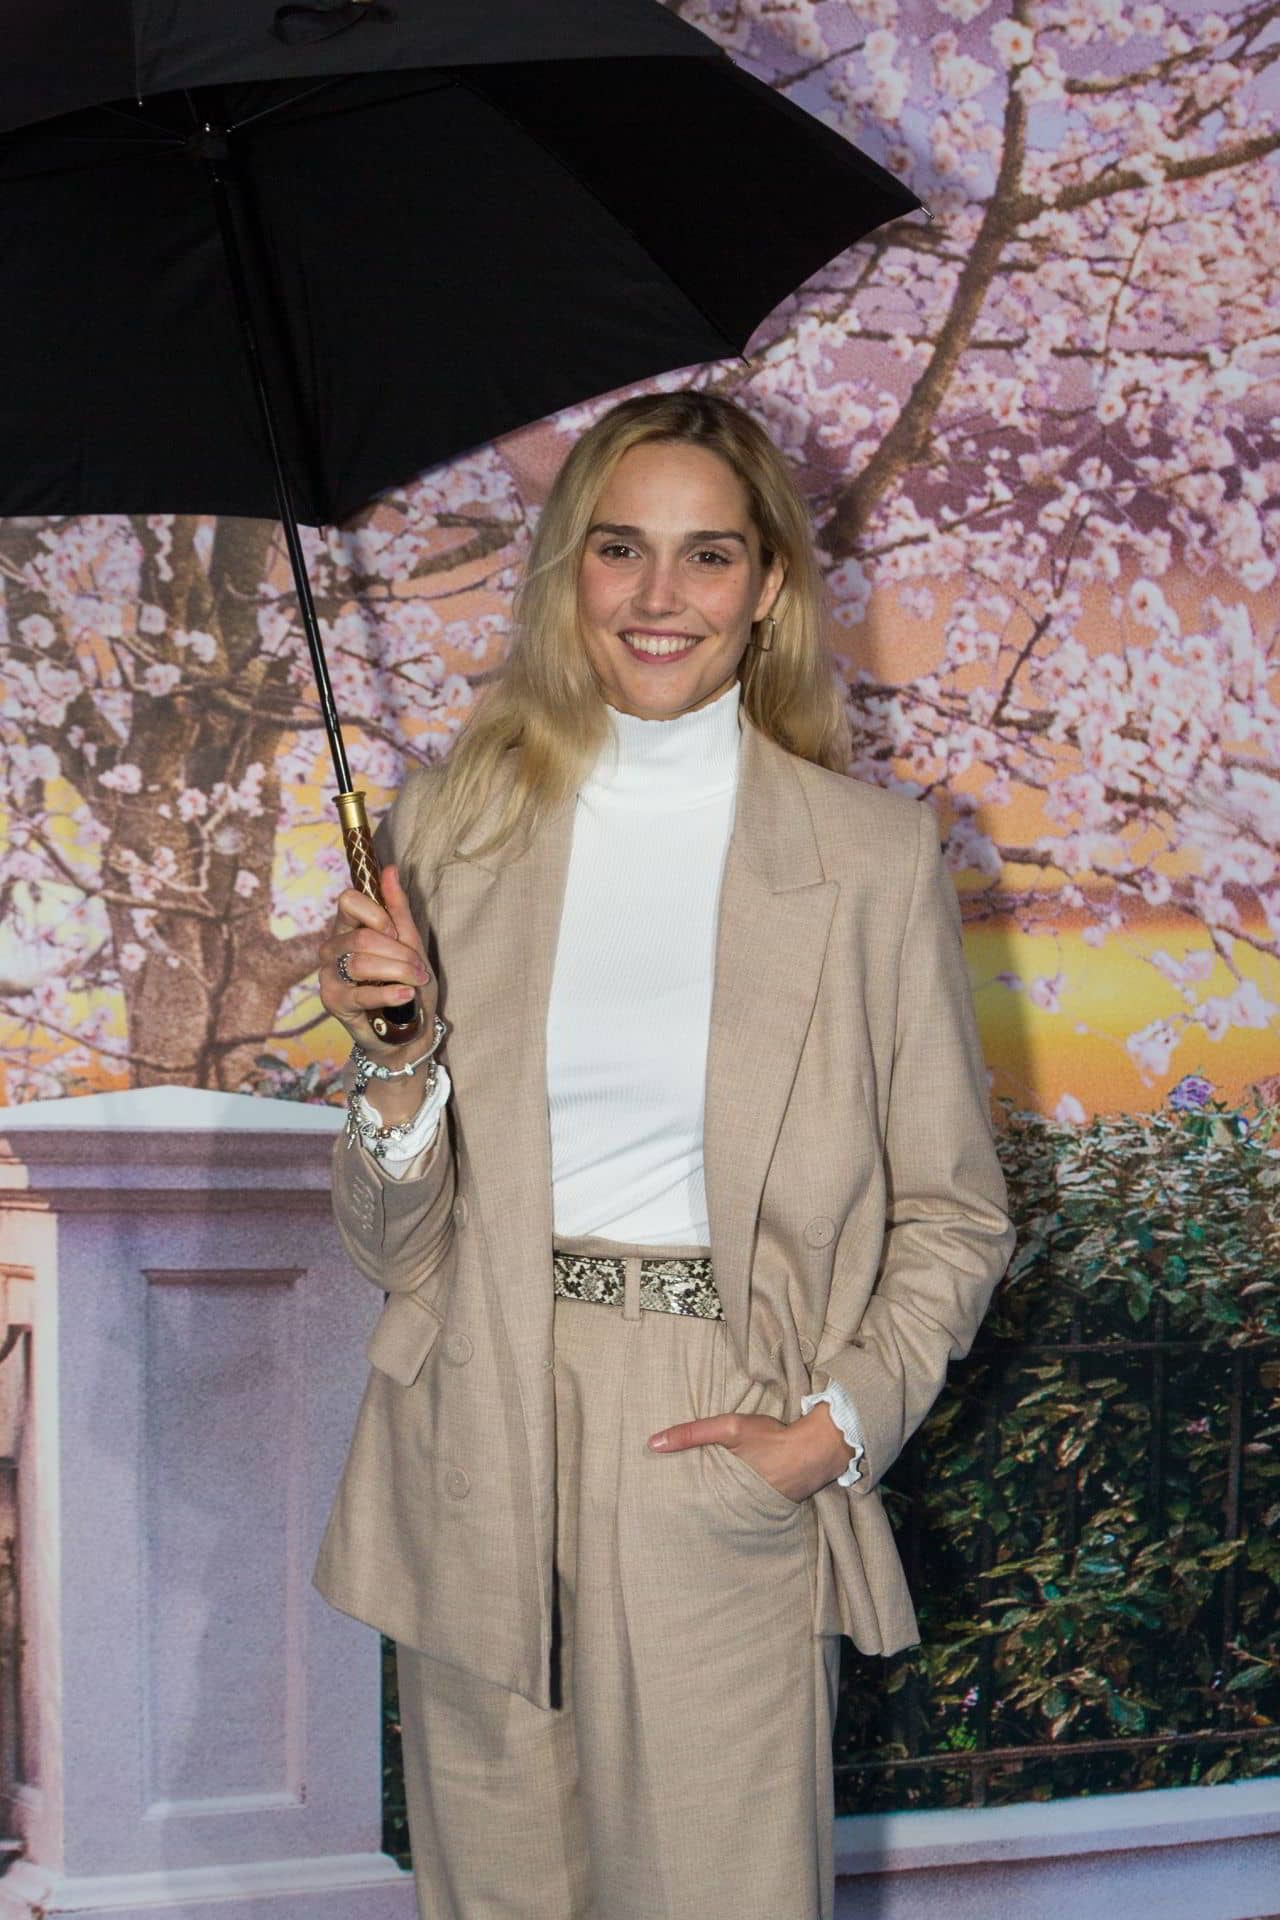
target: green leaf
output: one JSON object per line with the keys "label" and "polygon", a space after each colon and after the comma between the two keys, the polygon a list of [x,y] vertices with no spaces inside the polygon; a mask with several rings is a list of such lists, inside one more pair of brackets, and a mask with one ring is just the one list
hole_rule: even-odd
{"label": "green leaf", "polygon": [[1114,1694],[1109,1697],[1107,1704],[1108,1718],[1117,1726],[1134,1733],[1141,1732],[1147,1724],[1145,1711],[1138,1703],[1119,1695]]}
{"label": "green leaf", "polygon": [[1242,1692],[1261,1685],[1275,1677],[1270,1668],[1264,1665],[1258,1665],[1243,1670],[1232,1677],[1222,1690],[1226,1693]]}
{"label": "green leaf", "polygon": [[1096,1578],[1109,1580],[1123,1577],[1126,1570],[1123,1564],[1111,1556],[1092,1554],[1084,1554],[1079,1557],[1076,1563],[1078,1571]]}

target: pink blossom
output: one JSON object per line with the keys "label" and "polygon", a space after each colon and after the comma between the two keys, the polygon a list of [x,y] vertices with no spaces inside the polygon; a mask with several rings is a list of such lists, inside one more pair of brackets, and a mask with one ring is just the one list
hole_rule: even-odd
{"label": "pink blossom", "polygon": [[898,41],[896,33],[887,29],[878,29],[868,34],[863,46],[863,53],[869,67],[874,71],[891,64],[897,51]]}
{"label": "pink blossom", "polygon": [[1061,1125],[1080,1126],[1087,1122],[1087,1114],[1079,1100],[1069,1092],[1064,1092],[1054,1109],[1054,1119]]}
{"label": "pink blossom", "polygon": [[905,73],[884,66],[876,71],[870,93],[870,103],[874,112],[883,120],[890,123],[896,123],[902,112],[906,99],[909,79]]}
{"label": "pink blossom", "polygon": [[137,623],[138,630],[142,633],[150,635],[158,635],[164,632],[167,625],[167,616],[164,608],[153,603],[144,603],[138,612]]}
{"label": "pink blossom", "polygon": [[202,664],[209,664],[215,659],[217,652],[217,643],[213,635],[201,630],[179,630],[173,634],[174,645],[179,648],[189,649]]}
{"label": "pink blossom", "polygon": [[1177,1044],[1178,1034],[1168,1020],[1157,1020],[1127,1038],[1126,1048],[1145,1077],[1153,1075],[1159,1078],[1168,1072],[1172,1056]]}
{"label": "pink blossom", "polygon": [[956,54],[939,62],[936,68],[937,80],[940,91],[955,100],[965,100],[979,94],[996,79],[994,70],[969,56]]}
{"label": "pink blossom", "polygon": [[171,663],[157,663],[148,667],[141,676],[141,684],[145,691],[156,697],[164,697],[179,683],[181,676],[179,669]]}
{"label": "pink blossom", "polygon": [[99,785],[112,791],[134,795],[140,791],[142,782],[140,769],[136,765],[126,762],[118,762],[114,767],[102,773],[99,777]]}
{"label": "pink blossom", "polygon": [[1233,1023],[1239,1027],[1254,1029],[1266,1029],[1277,1011],[1276,1005],[1266,1000],[1254,980],[1246,980],[1239,985],[1231,997],[1231,1015]]}
{"label": "pink blossom", "polygon": [[1015,21],[1007,19],[993,25],[990,36],[991,42],[998,56],[1007,69],[1021,66],[1030,60],[1035,50],[1035,37],[1029,28]]}
{"label": "pink blossom", "polygon": [[1173,983],[1181,985],[1185,978],[1185,972],[1183,964],[1176,960],[1163,949],[1159,949],[1147,956],[1149,963]]}
{"label": "pink blossom", "polygon": [[147,958],[146,950],[135,942],[125,942],[117,952],[118,963],[123,970],[130,973],[138,972],[145,963]]}
{"label": "pink blossom", "polygon": [[1128,605],[1133,616],[1139,623],[1152,629],[1177,631],[1179,624],[1177,617],[1160,588],[1151,580],[1141,579],[1132,584],[1128,597]]}
{"label": "pink blossom", "polygon": [[1033,979],[1028,990],[1028,995],[1032,1002],[1044,1011],[1055,1013],[1061,1011],[1061,994],[1066,985],[1066,976],[1060,971],[1051,976],[1038,976]]}
{"label": "pink blossom", "polygon": [[18,622],[18,631],[22,638],[32,647],[43,649],[53,645],[57,638],[57,631],[52,621],[43,615],[30,615]]}
{"label": "pink blossom", "polygon": [[177,801],[177,809],[180,820],[190,822],[203,816],[208,810],[208,797],[202,790],[186,787],[180,791]]}
{"label": "pink blossom", "polygon": [[259,877],[249,869],[242,868],[237,871],[234,882],[234,890],[237,895],[248,900],[257,890],[259,885]]}

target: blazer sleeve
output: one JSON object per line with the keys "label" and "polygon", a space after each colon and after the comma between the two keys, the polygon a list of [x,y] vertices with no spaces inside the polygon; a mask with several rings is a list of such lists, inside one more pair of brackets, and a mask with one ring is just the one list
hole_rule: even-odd
{"label": "blazer sleeve", "polygon": [[434,1141],[417,1176],[400,1180],[386,1174],[360,1145],[349,1145],[345,1136],[338,1136],[333,1153],[333,1204],[340,1237],[357,1270],[379,1288],[390,1293],[412,1293],[432,1286],[446,1261],[452,1244],[455,1171],[447,1121],[442,1118]]}
{"label": "blazer sleeve", "polygon": [[886,1227],[875,1287],[856,1330],[838,1327],[838,1290],[814,1367],[815,1385],[825,1377],[841,1385],[856,1407],[865,1444],[863,1470],[849,1497],[866,1497],[924,1418],[944,1384],[948,1361],[967,1353],[1013,1247],[1005,1187],[992,1139],[987,1082],[964,961],[958,901],[941,859],[935,816],[921,805],[914,882],[901,945],[895,1039],[885,1135]]}
{"label": "blazer sleeve", "polygon": [[[349,1145],[345,1135],[339,1136],[333,1154],[333,1205],[340,1237],[357,1270],[384,1292],[409,1294],[432,1289],[448,1257],[452,1242],[456,1168],[447,1117],[442,1115],[434,1140],[412,1176],[398,1179],[386,1172],[360,1145]],[[400,856],[425,781],[408,782],[374,834],[374,846],[380,866]],[[416,912],[423,911],[411,874],[404,876]]]}

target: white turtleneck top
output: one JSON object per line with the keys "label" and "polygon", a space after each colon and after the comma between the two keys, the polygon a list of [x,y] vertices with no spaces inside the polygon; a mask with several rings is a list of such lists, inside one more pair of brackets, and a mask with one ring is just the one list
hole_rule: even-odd
{"label": "white turtleneck top", "polygon": [[661,722],[613,712],[610,740],[579,793],[547,1021],[547,1067],[555,1230],[561,1237],[595,1236],[634,1245],[704,1245],[710,1242],[703,1170],[704,1095],[720,884],[733,821],[740,743],[737,684],[705,707]]}
{"label": "white turtleneck top", "polygon": [[[579,792],[547,1018],[547,1093],[551,1144],[554,1230],[560,1238],[596,1237],[628,1245],[710,1246],[703,1166],[704,1096],[721,879],[733,823],[741,742],[737,684],[703,708],[660,722],[612,711],[610,739]],[[431,1144],[450,1089],[443,1070],[411,1131],[385,1149],[384,1170],[393,1178],[413,1177],[419,1157]],[[854,1454],[838,1484],[857,1481],[863,1448],[856,1410],[835,1384],[802,1398],[803,1413],[824,1401]]]}

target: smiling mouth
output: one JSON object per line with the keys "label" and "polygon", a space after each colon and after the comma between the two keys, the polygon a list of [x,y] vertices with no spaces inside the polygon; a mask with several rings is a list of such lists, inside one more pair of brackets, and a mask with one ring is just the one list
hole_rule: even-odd
{"label": "smiling mouth", "polygon": [[646,659],[655,660],[667,660],[688,654],[699,644],[702,636],[682,634],[673,635],[624,632],[620,636],[630,651]]}

